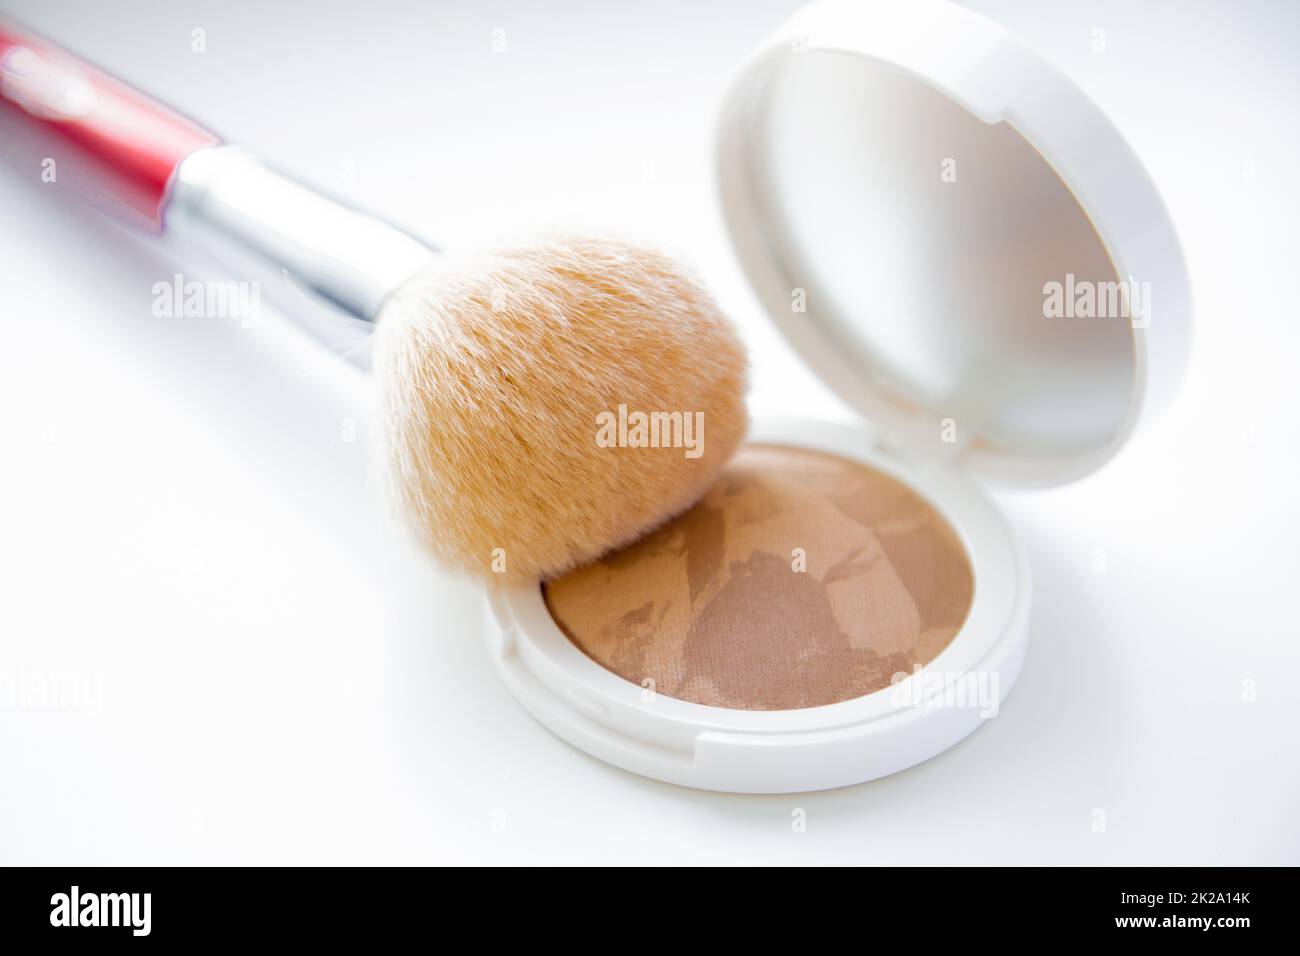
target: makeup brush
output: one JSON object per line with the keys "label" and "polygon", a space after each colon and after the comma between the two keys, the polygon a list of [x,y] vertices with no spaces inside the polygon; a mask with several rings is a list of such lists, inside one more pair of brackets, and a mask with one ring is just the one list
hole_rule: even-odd
{"label": "makeup brush", "polygon": [[181,244],[211,249],[246,276],[271,275],[270,288],[286,278],[308,294],[291,314],[325,341],[373,329],[371,358],[380,393],[381,449],[392,500],[422,540],[450,567],[518,579],[551,578],[634,539],[692,504],[710,485],[745,433],[745,361],[741,343],[705,289],[671,260],[657,252],[611,238],[563,235],[469,255],[444,255],[402,230],[314,191],[62,49],[0,20],[0,150],[38,175],[53,160],[59,178],[126,220]]}

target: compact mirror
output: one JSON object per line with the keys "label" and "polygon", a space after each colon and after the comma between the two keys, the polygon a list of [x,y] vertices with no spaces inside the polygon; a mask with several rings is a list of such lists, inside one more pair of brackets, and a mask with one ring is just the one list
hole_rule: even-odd
{"label": "compact mirror", "polygon": [[[1122,437],[1133,407],[1137,380],[1132,311],[1142,308],[1140,293],[1132,298],[1095,228],[1069,186],[1009,121],[989,123],[915,76],[871,58],[826,49],[774,55],[758,68],[742,136],[743,174],[754,219],[766,240],[770,262],[790,289],[791,313],[781,324],[797,347],[815,337],[856,374],[827,376],[829,383],[859,409],[882,398],[932,423],[948,418],[986,453],[1031,460],[1093,458]],[[1095,291],[1098,315],[1080,315],[1075,308],[1083,289]]]}

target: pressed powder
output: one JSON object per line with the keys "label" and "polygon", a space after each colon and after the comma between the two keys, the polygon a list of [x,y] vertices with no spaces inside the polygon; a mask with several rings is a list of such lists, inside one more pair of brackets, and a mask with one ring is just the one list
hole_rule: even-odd
{"label": "pressed powder", "polygon": [[699,704],[746,710],[781,710],[827,705],[865,695],[889,685],[894,675],[928,663],[957,635],[970,609],[974,579],[966,551],[947,521],[921,497],[887,474],[834,455],[790,447],[752,445],[741,450],[697,505],[651,534],[597,562],[543,585],[545,602],[558,626],[583,653],[620,677],[664,695]]}
{"label": "pressed powder", "polygon": [[[993,487],[1052,487],[1096,472],[1173,393],[1188,355],[1191,309],[1187,271],[1168,211],[1134,151],[1102,110],[1048,60],[998,24],[945,0],[821,0],[797,12],[743,62],[722,96],[713,169],[729,240],[761,310],[815,376],[857,417],[844,423],[759,415],[745,432],[752,443],[718,471],[696,507],[601,561],[550,582],[495,580],[488,591],[489,653],[508,691],[547,729],[598,760],[669,783],[737,793],[792,793],[858,784],[915,766],[986,726],[1021,674],[1029,640],[1032,576],[1024,543],[986,492]],[[1118,321],[1082,322],[1047,315],[1052,283]],[[792,310],[791,289],[807,292]]]}

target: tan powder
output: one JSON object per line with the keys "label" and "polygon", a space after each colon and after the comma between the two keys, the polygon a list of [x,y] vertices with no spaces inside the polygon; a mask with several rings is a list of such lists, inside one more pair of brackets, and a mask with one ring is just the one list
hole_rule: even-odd
{"label": "tan powder", "polygon": [[795,709],[841,702],[888,686],[893,675],[930,662],[954,638],[970,609],[973,577],[963,546],[945,519],[916,494],[890,476],[836,456],[788,447],[748,446],[741,450],[698,504],[657,531],[595,563],[543,585],[544,598],[557,624],[584,653],[618,676],[667,696],[698,703],[745,710]]}

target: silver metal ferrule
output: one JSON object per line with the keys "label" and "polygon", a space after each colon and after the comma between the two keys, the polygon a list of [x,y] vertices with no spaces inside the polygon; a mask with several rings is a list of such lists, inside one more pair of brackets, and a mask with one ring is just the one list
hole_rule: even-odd
{"label": "silver metal ferrule", "polygon": [[203,147],[186,157],[176,169],[164,215],[164,234],[184,246],[202,247],[246,279],[295,288],[301,302],[286,301],[284,310],[332,347],[348,346],[349,341],[364,338],[388,296],[436,256],[436,250],[395,226],[328,197],[265,165],[256,155],[238,146]]}

